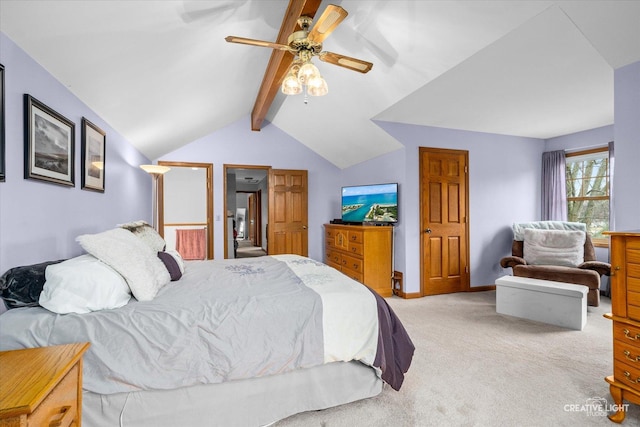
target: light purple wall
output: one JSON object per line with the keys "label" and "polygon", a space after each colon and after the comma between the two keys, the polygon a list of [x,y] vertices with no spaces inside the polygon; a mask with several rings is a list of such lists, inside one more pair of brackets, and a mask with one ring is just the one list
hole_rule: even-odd
{"label": "light purple wall", "polygon": [[430,127],[384,122],[378,122],[383,129],[403,144],[405,148],[343,170],[341,185],[396,181],[400,183],[399,208],[400,221],[396,229],[396,256],[395,269],[404,273],[404,292],[415,293],[420,292],[420,250],[419,159],[418,155],[419,147],[443,148],[469,151],[470,256],[471,286],[493,285],[495,279],[509,272],[499,266],[500,258],[510,254],[512,237],[511,224],[515,222],[535,220],[539,219],[540,205],[540,161],[544,146],[543,140]]}
{"label": "light purple wall", "polygon": [[[56,259],[67,258],[81,254],[82,250],[75,240],[78,234],[98,232],[111,228],[120,223],[138,219],[151,220],[151,178],[137,166],[150,161],[131,146],[128,142],[6,36],[0,32],[0,61],[5,67],[6,145],[6,182],[0,184],[0,274],[12,267]],[[23,157],[24,137],[23,93],[29,94],[75,123],[75,187],[65,187],[39,181],[23,179]],[[83,115],[106,132],[106,166],[105,193],[81,190],[80,152],[81,146],[81,119]]]}
{"label": "light purple wall", "polygon": [[640,230],[640,224],[640,86],[640,61],[615,70],[614,76],[614,91],[615,95],[614,110],[615,171],[613,180],[614,194],[615,230]]}
{"label": "light purple wall", "polygon": [[614,125],[610,125],[597,128],[549,139],[545,141],[545,151],[566,150],[570,151],[575,150],[583,150],[606,146],[609,142],[614,140]]}
{"label": "light purple wall", "polygon": [[247,116],[230,125],[161,157],[157,160],[214,163],[214,255],[216,259],[224,259],[224,225],[222,221],[225,217],[223,210],[224,205],[223,190],[224,185],[223,168],[225,164],[270,166],[276,169],[308,169],[308,237],[309,257],[321,261],[323,260],[323,245],[324,237],[323,224],[335,217],[335,212],[339,211],[340,195],[339,176],[341,170],[272,124],[266,122],[260,132],[250,131],[250,118]]}

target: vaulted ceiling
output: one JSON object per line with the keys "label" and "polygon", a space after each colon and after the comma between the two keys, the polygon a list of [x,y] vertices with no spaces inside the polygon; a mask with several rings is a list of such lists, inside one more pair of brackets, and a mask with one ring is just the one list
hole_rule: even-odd
{"label": "vaulted ceiling", "polygon": [[[350,14],[324,42],[324,49],[375,63],[370,73],[362,74],[314,60],[329,86],[329,94],[303,102],[302,95],[288,97],[278,93],[268,107],[265,119],[342,169],[399,148],[401,144],[375,124],[379,120],[539,138],[549,138],[613,123],[613,70],[640,60],[640,1],[374,1],[334,0]],[[243,118],[250,117],[273,50],[224,42],[228,34],[276,42],[289,1],[283,0],[190,1],[31,1],[1,0],[0,5],[0,29],[151,160]],[[318,17],[328,3],[323,1],[318,10]],[[252,132],[249,118],[245,129]]]}

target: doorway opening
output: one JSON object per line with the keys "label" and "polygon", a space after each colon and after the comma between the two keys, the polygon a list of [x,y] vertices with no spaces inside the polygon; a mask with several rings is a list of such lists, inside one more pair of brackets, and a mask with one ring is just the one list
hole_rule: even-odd
{"label": "doorway opening", "polygon": [[224,210],[226,214],[225,225],[225,258],[240,258],[262,256],[267,255],[267,238],[268,198],[263,196],[268,193],[269,184],[268,179],[270,166],[240,165],[224,165],[224,175],[225,183]]}
{"label": "doorway opening", "polygon": [[[158,231],[167,243],[167,249],[175,249],[179,251],[178,244],[179,237],[188,234],[188,238],[197,239],[187,246],[191,249],[186,252],[181,252],[184,259],[214,259],[213,206],[213,164],[206,163],[159,161],[159,165],[167,166],[172,168],[158,179]],[[199,234],[188,230],[200,230]],[[196,235],[204,238],[193,237]]]}

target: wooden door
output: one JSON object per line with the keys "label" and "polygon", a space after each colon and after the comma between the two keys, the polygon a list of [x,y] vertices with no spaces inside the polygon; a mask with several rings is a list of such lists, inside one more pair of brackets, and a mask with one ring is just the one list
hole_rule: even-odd
{"label": "wooden door", "polygon": [[420,147],[420,173],[421,249],[421,295],[431,295],[464,291],[469,289],[468,218],[468,151],[437,149]]}
{"label": "wooden door", "polygon": [[271,169],[269,173],[269,201],[267,233],[268,255],[283,254],[296,254],[304,256],[308,255],[307,185],[307,170],[283,170]]}

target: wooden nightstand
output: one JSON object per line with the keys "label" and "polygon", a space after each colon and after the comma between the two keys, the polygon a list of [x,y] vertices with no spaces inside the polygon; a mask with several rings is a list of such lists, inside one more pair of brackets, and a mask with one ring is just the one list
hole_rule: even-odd
{"label": "wooden nightstand", "polygon": [[82,356],[89,346],[88,342],[0,352],[0,427],[27,426],[81,426],[82,376]]}

